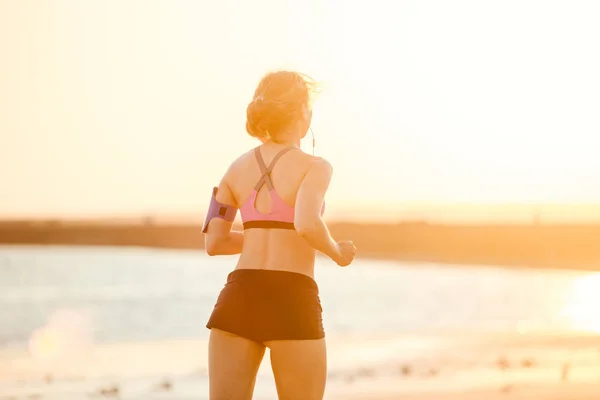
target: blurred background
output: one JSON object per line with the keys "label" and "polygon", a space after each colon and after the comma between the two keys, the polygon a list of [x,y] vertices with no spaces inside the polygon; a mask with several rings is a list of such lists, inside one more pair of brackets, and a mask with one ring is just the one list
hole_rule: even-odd
{"label": "blurred background", "polygon": [[[433,1],[256,0],[252,1],[21,1],[0,0],[0,399],[119,397],[125,399],[208,399],[206,365],[207,318],[236,257],[205,257],[200,227],[213,189],[233,159],[258,143],[245,133],[245,109],[261,76],[277,69],[299,70],[326,84],[314,108],[315,153],[330,160],[335,170],[325,216],[335,239],[353,239],[358,249],[358,261],[343,271],[326,258],[318,258],[317,269],[329,346],[330,375],[327,398],[444,398],[476,400],[485,397],[591,399],[600,389],[600,173],[598,110],[600,106],[600,4],[594,1]],[[255,399],[275,399],[276,393],[266,356],[257,384]]]}

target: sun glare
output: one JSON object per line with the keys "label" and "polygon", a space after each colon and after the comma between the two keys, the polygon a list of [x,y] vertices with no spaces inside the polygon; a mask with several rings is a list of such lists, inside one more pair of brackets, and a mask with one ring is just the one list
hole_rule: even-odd
{"label": "sun glare", "polygon": [[[0,35],[3,61],[0,86],[16,90],[0,90],[1,126],[0,147],[8,167],[0,170],[0,181],[9,182],[1,215],[90,215],[158,213],[194,214],[208,206],[205,193],[235,157],[257,143],[244,133],[245,108],[259,76],[271,69],[295,68],[329,84],[315,111],[316,154],[329,159],[338,171],[327,197],[332,207],[407,203],[580,203],[600,200],[599,129],[600,58],[595,49],[599,35],[598,5],[536,0],[526,2],[408,1],[343,2],[339,0],[269,1],[251,2],[212,2],[210,14],[203,3],[181,2],[123,3],[89,2],[45,2],[46,11],[32,15],[24,2],[10,2],[0,26],[12,34]],[[272,14],[269,23],[256,23],[267,11]],[[210,146],[213,140],[228,146]]]}
{"label": "sun glare", "polygon": [[62,358],[80,352],[90,344],[92,339],[90,321],[88,315],[82,312],[71,310],[57,310],[51,317],[47,324],[36,330],[31,336],[29,342],[29,352],[32,357],[38,359],[53,359]]}
{"label": "sun glare", "polygon": [[581,330],[596,333],[600,333],[600,273],[596,273],[585,276],[576,279],[573,283],[572,289],[569,295],[567,304],[563,311],[571,327],[575,330]]}
{"label": "sun glare", "polygon": [[30,353],[34,358],[41,359],[55,358],[65,351],[65,342],[63,336],[58,330],[46,327],[44,327],[36,331],[31,337],[29,345]]}

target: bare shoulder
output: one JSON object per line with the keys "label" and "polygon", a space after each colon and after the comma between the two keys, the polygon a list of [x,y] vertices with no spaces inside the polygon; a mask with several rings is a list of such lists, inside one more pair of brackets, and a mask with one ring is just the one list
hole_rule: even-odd
{"label": "bare shoulder", "polygon": [[307,172],[310,171],[316,173],[325,175],[330,177],[333,173],[333,167],[331,163],[327,160],[325,158],[309,155],[310,158]]}
{"label": "bare shoulder", "polygon": [[245,152],[239,156],[230,164],[225,173],[224,178],[228,178],[240,172],[244,172],[247,169],[250,157],[254,158],[254,149]]}
{"label": "bare shoulder", "polygon": [[238,156],[232,163],[231,166],[234,167],[240,167],[245,168],[249,160],[250,159],[254,160],[255,158],[255,153],[254,155],[255,149],[253,148]]}
{"label": "bare shoulder", "polygon": [[309,158],[307,168],[303,180],[305,185],[311,186],[322,187],[327,188],[331,181],[333,173],[333,168],[331,163],[327,160],[321,157],[316,157],[309,154],[310,160]]}

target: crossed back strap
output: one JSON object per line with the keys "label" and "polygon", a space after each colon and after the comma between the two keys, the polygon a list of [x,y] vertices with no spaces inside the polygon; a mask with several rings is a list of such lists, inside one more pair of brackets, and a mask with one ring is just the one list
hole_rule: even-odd
{"label": "crossed back strap", "polygon": [[261,171],[262,175],[255,187],[254,190],[259,191],[263,184],[266,184],[269,190],[275,189],[274,188],[270,175],[276,163],[283,155],[289,151],[298,148],[296,147],[288,147],[283,149],[278,153],[275,156],[268,167],[266,165],[260,151],[260,147],[255,147],[255,154],[259,167]]}

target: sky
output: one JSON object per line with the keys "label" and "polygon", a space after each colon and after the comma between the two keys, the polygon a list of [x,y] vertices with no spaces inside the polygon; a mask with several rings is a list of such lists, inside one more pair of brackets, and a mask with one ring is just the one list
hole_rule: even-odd
{"label": "sky", "polygon": [[[596,1],[508,0],[500,2],[474,0],[360,1],[325,0],[115,1],[64,0],[52,2],[0,0],[0,217],[66,217],[126,215],[203,215],[212,191],[232,160],[258,143],[245,133],[245,109],[260,78],[269,71],[294,68],[326,83],[326,89],[315,105],[313,127],[316,137],[316,154],[331,160],[335,173],[327,198],[328,209],[371,216],[405,209],[426,214],[446,204],[559,203],[600,204],[600,73],[600,3]],[[302,146],[310,152],[310,140]]]}

